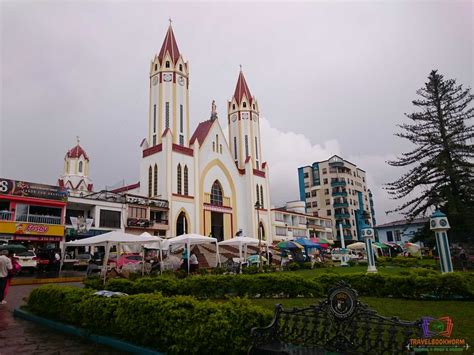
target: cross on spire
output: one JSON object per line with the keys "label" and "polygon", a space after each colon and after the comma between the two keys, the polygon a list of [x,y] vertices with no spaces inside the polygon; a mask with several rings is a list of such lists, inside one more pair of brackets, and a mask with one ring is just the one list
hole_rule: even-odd
{"label": "cross on spire", "polygon": [[169,21],[170,27],[172,25],[172,21],[171,17],[169,17]]}
{"label": "cross on spire", "polygon": [[76,136],[77,144],[78,146],[80,143],[80,137],[78,136]]}

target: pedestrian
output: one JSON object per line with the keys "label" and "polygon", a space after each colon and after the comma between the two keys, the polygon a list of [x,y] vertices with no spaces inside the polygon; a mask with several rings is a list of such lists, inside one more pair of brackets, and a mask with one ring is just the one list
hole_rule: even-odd
{"label": "pedestrian", "polygon": [[199,263],[196,255],[194,249],[191,253],[189,261],[190,263],[190,272],[193,273],[197,272],[199,265]]}
{"label": "pedestrian", "polygon": [[459,258],[461,262],[462,270],[465,271],[466,271],[467,261],[468,258],[467,257],[465,250],[461,245],[461,249],[459,253]]}
{"label": "pedestrian", "polygon": [[10,258],[12,265],[12,270],[9,270],[8,273],[6,284],[4,292],[4,299],[6,299],[11,282],[12,278],[18,274],[21,270],[21,266],[13,255],[14,254],[10,252],[8,256]]}
{"label": "pedestrian", "polygon": [[182,253],[181,269],[187,272],[189,271],[188,268],[188,252],[187,247],[185,247]]}
{"label": "pedestrian", "polygon": [[5,298],[4,294],[7,282],[8,276],[9,271],[13,269],[13,267],[11,261],[7,256],[9,252],[5,250],[1,250],[0,253],[0,304],[6,304]]}
{"label": "pedestrian", "polygon": [[54,260],[54,265],[56,270],[59,271],[60,269],[60,259],[61,261],[60,251],[58,248],[56,251],[55,249]]}

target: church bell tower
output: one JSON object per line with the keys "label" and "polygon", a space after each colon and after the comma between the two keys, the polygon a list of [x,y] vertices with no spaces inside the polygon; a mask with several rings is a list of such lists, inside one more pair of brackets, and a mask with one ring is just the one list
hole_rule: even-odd
{"label": "church bell tower", "polygon": [[179,51],[170,20],[169,26],[159,54],[155,55],[150,65],[149,80],[149,113],[148,146],[151,147],[161,143],[163,134],[170,130],[173,137],[173,144],[189,147],[189,80],[188,63],[183,58]]}

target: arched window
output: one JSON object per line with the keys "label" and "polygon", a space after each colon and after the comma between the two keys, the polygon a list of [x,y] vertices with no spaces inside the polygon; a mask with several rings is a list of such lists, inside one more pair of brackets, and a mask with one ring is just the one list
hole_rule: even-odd
{"label": "arched window", "polygon": [[258,183],[256,186],[256,200],[257,204],[260,204],[259,189]]}
{"label": "arched window", "polygon": [[232,107],[233,110],[235,110],[235,104],[233,104]]}
{"label": "arched window", "polygon": [[260,192],[261,206],[263,210],[264,207],[264,198],[263,191],[263,187],[264,186],[260,185]]}
{"label": "arched window", "polygon": [[79,162],[79,168],[78,169],[80,173],[82,173],[83,167],[83,162],[81,162],[83,161]]}
{"label": "arched window", "polygon": [[180,196],[182,192],[182,171],[181,166],[182,165],[178,164],[177,169],[177,192]]}
{"label": "arched window", "polygon": [[170,68],[170,61],[166,61],[165,66],[166,68]]}
{"label": "arched window", "polygon": [[246,108],[247,106],[245,101],[243,104],[243,108]]}
{"label": "arched window", "polygon": [[152,195],[152,187],[153,173],[151,165],[149,168],[148,177],[148,196],[151,197]]}
{"label": "arched window", "polygon": [[69,166],[69,161],[67,161],[66,164],[66,173],[69,174],[70,164]]}
{"label": "arched window", "polygon": [[188,170],[187,165],[185,165],[184,170],[184,195],[188,196]]}
{"label": "arched window", "polygon": [[157,69],[157,64],[155,64],[154,68],[155,72],[158,68]]}
{"label": "arched window", "polygon": [[154,169],[154,174],[153,191],[153,195],[156,196],[157,194],[158,178],[158,171],[157,164],[155,164]]}
{"label": "arched window", "polygon": [[213,184],[211,189],[211,193],[210,200],[211,205],[220,206],[224,205],[223,204],[223,197],[222,188],[219,182],[216,180]]}
{"label": "arched window", "polygon": [[182,71],[183,69],[183,68],[182,64],[179,64],[179,70]]}

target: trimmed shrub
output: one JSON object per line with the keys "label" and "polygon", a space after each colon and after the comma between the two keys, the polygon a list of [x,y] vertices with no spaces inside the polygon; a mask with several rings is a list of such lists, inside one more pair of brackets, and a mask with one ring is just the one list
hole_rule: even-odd
{"label": "trimmed shrub", "polygon": [[[43,286],[33,290],[27,304],[28,310],[40,316],[61,321],[78,326],[97,334],[109,335],[141,345],[172,354],[200,354],[204,353],[221,354],[236,354],[245,353],[249,345],[249,335],[252,327],[268,325],[272,318],[272,312],[251,304],[248,300],[234,299],[224,303],[219,303],[208,301],[198,301],[188,296],[165,297],[160,294],[145,294],[115,298],[109,298],[91,295],[93,291],[61,286]],[[64,319],[60,312],[73,308],[77,310]]]}

